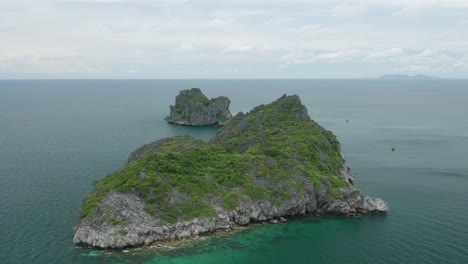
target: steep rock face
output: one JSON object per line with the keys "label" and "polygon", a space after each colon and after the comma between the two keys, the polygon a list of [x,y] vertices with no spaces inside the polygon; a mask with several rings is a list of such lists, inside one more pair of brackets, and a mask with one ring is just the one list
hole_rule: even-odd
{"label": "steep rock face", "polygon": [[209,143],[186,136],[162,139],[139,148],[131,154],[125,167],[99,181],[95,186],[94,192],[85,199],[81,213],[81,219],[74,238],[75,243],[101,248],[119,248],[145,245],[160,241],[189,238],[220,230],[229,230],[238,225],[246,225],[253,222],[272,220],[279,217],[310,213],[316,214],[327,213],[353,216],[363,213],[385,213],[389,208],[383,200],[366,196],[353,186],[353,178],[341,155],[339,143],[334,135],[311,120],[298,96],[284,96],[270,104],[256,107],[249,113],[236,115]]}
{"label": "steep rock face", "polygon": [[232,118],[229,108],[230,102],[229,98],[222,96],[215,98],[209,99],[197,88],[193,88],[189,90],[182,90],[176,97],[175,105],[170,105],[170,115],[164,119],[170,123],[181,125],[196,126],[224,125]]}

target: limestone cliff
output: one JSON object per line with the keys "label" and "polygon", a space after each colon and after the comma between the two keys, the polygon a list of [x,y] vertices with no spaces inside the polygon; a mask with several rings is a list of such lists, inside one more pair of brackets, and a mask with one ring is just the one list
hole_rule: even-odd
{"label": "limestone cliff", "polygon": [[232,116],[229,110],[230,101],[229,98],[222,96],[215,98],[209,99],[197,88],[193,88],[189,90],[182,90],[176,97],[175,105],[170,105],[170,115],[164,120],[174,124],[192,126],[199,126],[224,125],[229,121]]}
{"label": "limestone cliff", "polygon": [[299,97],[286,95],[269,104],[256,107],[247,114],[239,113],[208,142],[184,136],[163,139],[146,145],[136,150],[131,154],[125,167],[97,182],[94,191],[84,200],[80,222],[74,237],[74,243],[101,248],[119,248],[146,245],[157,242],[188,238],[222,230],[230,230],[237,226],[262,221],[272,221],[277,218],[303,214],[317,214],[326,213],[352,216],[367,213],[384,213],[389,209],[384,201],[366,196],[353,186],[353,179],[340,152],[340,144],[333,134],[310,119],[306,107],[301,104]]}

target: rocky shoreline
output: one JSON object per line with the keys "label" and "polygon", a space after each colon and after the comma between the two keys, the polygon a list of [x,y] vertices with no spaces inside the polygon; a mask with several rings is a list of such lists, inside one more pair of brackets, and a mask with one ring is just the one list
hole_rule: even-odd
{"label": "rocky shoreline", "polygon": [[219,202],[212,205],[218,214],[214,217],[200,217],[185,221],[180,221],[171,225],[166,223],[162,224],[160,220],[153,217],[144,210],[144,203],[134,194],[124,194],[116,192],[112,192],[103,199],[101,208],[106,208],[123,218],[129,219],[129,224],[123,227],[119,225],[101,225],[102,213],[99,209],[93,219],[85,219],[81,221],[73,240],[77,244],[100,248],[113,248],[118,249],[130,247],[137,247],[150,244],[189,239],[220,231],[229,232],[240,226],[244,226],[254,223],[265,222],[276,223],[288,216],[334,214],[355,217],[365,214],[373,213],[382,214],[387,212],[388,207],[383,200],[362,195],[357,189],[341,189],[341,194],[345,197],[344,201],[336,199],[327,193],[326,187],[322,186],[318,187],[310,186],[310,191],[317,194],[317,196],[302,197],[297,195],[292,199],[277,206],[268,201],[260,201],[254,202],[245,197],[247,201],[231,211],[224,209]]}

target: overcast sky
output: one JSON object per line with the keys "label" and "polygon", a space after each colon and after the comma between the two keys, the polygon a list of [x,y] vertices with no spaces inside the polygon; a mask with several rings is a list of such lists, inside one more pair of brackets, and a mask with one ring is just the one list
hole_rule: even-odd
{"label": "overcast sky", "polygon": [[425,74],[451,78],[468,78],[468,0],[292,0],[193,0],[0,0],[0,78],[251,78],[360,78],[375,77],[385,74]]}

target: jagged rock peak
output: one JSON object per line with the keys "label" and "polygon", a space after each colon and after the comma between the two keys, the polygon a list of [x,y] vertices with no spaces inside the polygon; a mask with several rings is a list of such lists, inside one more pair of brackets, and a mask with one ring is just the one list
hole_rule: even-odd
{"label": "jagged rock peak", "polygon": [[[252,140],[252,137],[246,136],[253,132],[265,130],[285,130],[285,135],[298,127],[292,123],[297,122],[301,123],[306,122],[312,122],[317,129],[324,130],[317,123],[313,122],[308,114],[307,108],[302,104],[298,95],[284,95],[279,98],[270,104],[257,106],[247,113],[239,113],[225,126],[220,130],[212,140],[215,143],[226,144],[230,139],[235,138],[237,143],[235,148],[242,152],[258,142]],[[261,142],[270,141],[266,138],[261,140]]]}
{"label": "jagged rock peak", "polygon": [[303,120],[310,120],[310,116],[308,114],[307,108],[302,104],[300,99],[298,95],[287,95],[285,94],[279,98],[275,101],[267,105],[261,105],[254,108],[251,112],[247,113],[248,115],[251,114],[259,113],[265,118],[273,118],[278,116],[281,114],[285,114],[290,116],[288,117]]}
{"label": "jagged rock peak", "polygon": [[208,99],[199,88],[193,88],[191,89],[183,90],[176,96],[175,105],[170,105],[170,115],[164,120],[174,124],[192,126],[199,126],[224,125],[230,120],[232,116],[229,110],[230,101],[228,97],[222,96],[216,98]]}

